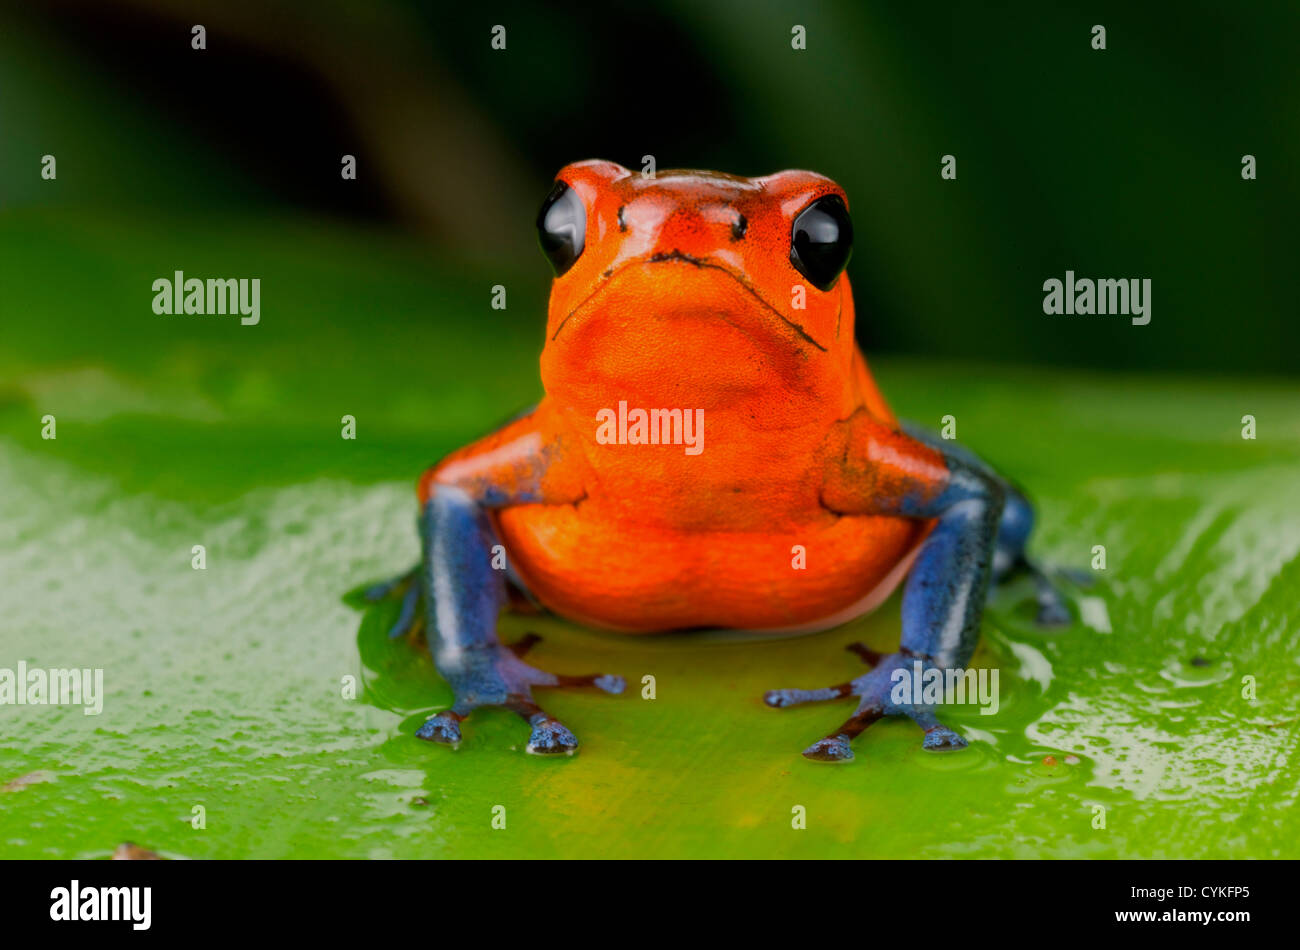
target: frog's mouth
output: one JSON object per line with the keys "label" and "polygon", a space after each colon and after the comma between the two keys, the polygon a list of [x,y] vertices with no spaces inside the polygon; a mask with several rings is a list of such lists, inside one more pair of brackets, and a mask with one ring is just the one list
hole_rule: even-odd
{"label": "frog's mouth", "polygon": [[[809,345],[822,352],[827,352],[827,347],[820,343],[799,324],[784,314],[764,298],[742,275],[725,265],[709,259],[696,257],[675,249],[627,261],[616,268],[606,271],[593,291],[572,309],[559,324],[551,338],[553,342],[576,316],[580,321],[585,312],[595,309],[609,294],[611,286],[628,274],[661,266],[680,267],[684,266],[721,273],[739,286],[766,321],[782,328],[800,347]],[[718,307],[710,312],[714,315],[730,322],[736,308]],[[682,297],[681,290],[689,281],[674,281],[677,297]],[[695,306],[687,304],[683,310],[694,310]]]}
{"label": "frog's mouth", "polygon": [[826,365],[827,347],[762,297],[722,260],[688,259],[686,254],[674,252],[634,259],[617,267],[559,323],[540,356],[542,381],[547,394],[583,418],[611,405],[611,399],[630,398],[632,405],[731,412],[744,417],[743,426],[761,417],[770,428],[804,423],[810,407],[827,405],[842,390],[841,377]]}

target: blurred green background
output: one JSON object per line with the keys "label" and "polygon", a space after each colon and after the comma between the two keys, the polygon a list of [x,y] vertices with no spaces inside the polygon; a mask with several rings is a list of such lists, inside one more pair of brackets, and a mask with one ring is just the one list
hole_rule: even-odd
{"label": "blurred green background", "polygon": [[[511,311],[521,326],[536,330],[547,276],[536,251],[530,219],[556,169],[573,160],[601,156],[635,168],[651,153],[660,167],[707,167],[751,176],[806,166],[841,181],[853,202],[857,247],[850,269],[859,303],[861,337],[873,352],[1115,368],[1294,374],[1300,330],[1294,284],[1300,155],[1300,75],[1293,66],[1300,8],[1289,2],[1241,4],[999,3],[908,4],[733,2],[599,5],[250,2],[206,4],[151,0],[105,3],[48,1],[7,10],[0,92],[4,139],[0,178],[7,207],[116,207],[141,222],[241,212],[350,219],[386,232],[417,235],[431,263],[522,289]],[[1154,321],[1141,329],[1116,319],[1044,317],[1042,282],[1071,269],[1082,275],[1153,279]],[[61,159],[57,187],[32,174],[46,152]],[[339,155],[358,156],[360,179],[340,181]],[[207,50],[190,49],[189,26],[201,21],[209,31]],[[1241,180],[1241,155],[1257,156],[1259,180]],[[957,182],[938,177],[944,154],[957,157]],[[807,27],[808,50],[790,49],[794,23]],[[507,50],[490,49],[490,29],[507,26]],[[1107,50],[1091,49],[1092,25],[1107,26]],[[431,326],[454,317],[426,307]]]}
{"label": "blurred green background", "polygon": [[[1300,400],[1294,289],[1298,82],[1292,63],[1300,9],[1291,3],[1134,9],[1129,5],[684,3],[576,5],[132,1],[0,4],[0,663],[103,667],[109,694],[103,717],[55,707],[0,707],[0,855],[102,857],[127,838],[172,856],[1295,856],[1298,595],[1300,584]],[[805,166],[839,179],[853,202],[859,335],[895,408],[929,423],[954,413],[960,437],[1028,487],[1041,507],[1040,557],[1085,567],[1098,543],[1111,553],[1085,622],[1051,637],[1027,624],[1026,590],[1005,592],[989,613],[979,663],[1003,670],[1004,710],[990,721],[962,709],[948,717],[975,742],[960,756],[923,755],[909,723],[873,726],[846,769],[808,764],[797,752],[844,718],[844,708],[764,709],[764,688],[837,682],[856,668],[843,643],[897,644],[897,602],[834,633],[794,641],[609,638],[554,619],[508,618],[506,631],[541,630],[540,666],[658,676],[657,701],[565,693],[543,697],[585,743],[576,759],[545,763],[521,754],[526,731],[506,713],[476,715],[458,755],[414,740],[414,726],[451,697],[423,653],[382,637],[390,606],[357,612],[342,594],[414,562],[413,482],[423,467],[535,399],[549,271],[535,245],[533,217],[556,168],[595,156],[637,167],[647,153],[662,167],[699,166],[752,175]],[[1153,322],[1043,316],[1041,282],[1070,268],[1082,276],[1152,278]],[[262,321],[154,315],[151,282],[173,272],[262,278]],[[490,830],[492,805],[508,805],[509,833]],[[340,155],[358,156],[359,180],[340,179]],[[957,156],[958,180],[939,179],[941,155]],[[1244,153],[1258,157],[1259,180],[1240,179]],[[208,570],[191,570],[191,545],[208,547]],[[790,830],[792,805],[808,808],[807,832]],[[807,27],[808,50],[790,50],[792,24]],[[357,417],[357,441],[338,438],[343,414]],[[207,50],[190,49],[191,24],[206,25]],[[1107,26],[1107,50],[1090,49],[1092,24]],[[492,25],[507,26],[507,50],[489,48]],[[509,287],[508,310],[489,307],[496,283]],[[363,680],[359,700],[340,696],[345,676]],[[57,180],[40,179],[43,154],[57,156]],[[44,414],[58,417],[58,439],[40,439]],[[1240,438],[1244,414],[1258,418],[1259,439]],[[1257,700],[1240,696],[1244,675],[1259,681]]]}

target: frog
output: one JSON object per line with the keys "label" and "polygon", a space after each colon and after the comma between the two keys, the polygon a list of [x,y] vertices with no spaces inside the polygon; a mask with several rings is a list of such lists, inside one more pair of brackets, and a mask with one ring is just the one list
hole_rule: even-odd
{"label": "frog", "polygon": [[573,755],[579,743],[572,729],[537,704],[536,689],[582,687],[619,695],[627,685],[619,674],[555,674],[525,662],[535,636],[505,645],[496,630],[503,610],[531,604],[582,625],[628,635],[724,629],[759,635],[812,633],[838,627],[877,608],[902,586],[899,649],[886,655],[853,645],[870,668],[833,686],[771,689],[762,699],[773,708],[853,698],[852,716],[802,751],[814,762],[850,762],[854,738],[886,716],[912,720],[927,751],[957,751],[968,741],[937,718],[935,705],[894,691],[900,671],[963,670],[975,651],[987,598],[997,586],[1022,573],[1034,577],[1040,624],[1069,623],[1069,605],[1051,577],[1025,554],[1036,514],[1025,493],[967,448],[897,418],[878,387],[855,337],[855,307],[847,272],[854,240],[847,193],[835,181],[815,172],[791,169],[756,178],[689,169],[644,174],[603,159],[572,163],[559,170],[537,216],[538,242],[553,271],[540,365],[543,396],[535,406],[428,468],[417,481],[417,521],[422,557],[415,569],[367,591],[368,598],[401,600],[393,637],[423,628],[434,664],[453,692],[451,705],[428,718],[415,734],[431,742],[459,748],[466,719],[483,706],[509,708],[529,725],[528,753]]}

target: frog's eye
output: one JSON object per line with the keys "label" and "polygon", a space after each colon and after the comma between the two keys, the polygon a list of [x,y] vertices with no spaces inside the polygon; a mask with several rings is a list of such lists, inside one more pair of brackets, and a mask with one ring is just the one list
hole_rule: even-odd
{"label": "frog's eye", "polygon": [[829,291],[849,260],[852,249],[852,225],[847,208],[839,195],[829,195],[819,199],[804,210],[794,219],[792,230],[791,264],[820,290]]}
{"label": "frog's eye", "polygon": [[557,181],[541,207],[537,221],[541,249],[551,262],[557,277],[566,272],[582,254],[584,247],[586,211],[578,194],[562,181]]}

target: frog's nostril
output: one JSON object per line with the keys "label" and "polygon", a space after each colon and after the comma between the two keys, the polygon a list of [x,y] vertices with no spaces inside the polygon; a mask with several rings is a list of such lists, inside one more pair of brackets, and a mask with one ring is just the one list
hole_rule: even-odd
{"label": "frog's nostril", "polygon": [[736,217],[731,226],[731,237],[733,242],[741,240],[745,235],[747,228],[747,218],[741,213],[737,212]]}
{"label": "frog's nostril", "polygon": [[618,208],[617,215],[617,219],[620,232],[627,232],[627,226],[624,215],[626,209],[626,205],[622,205]]}

